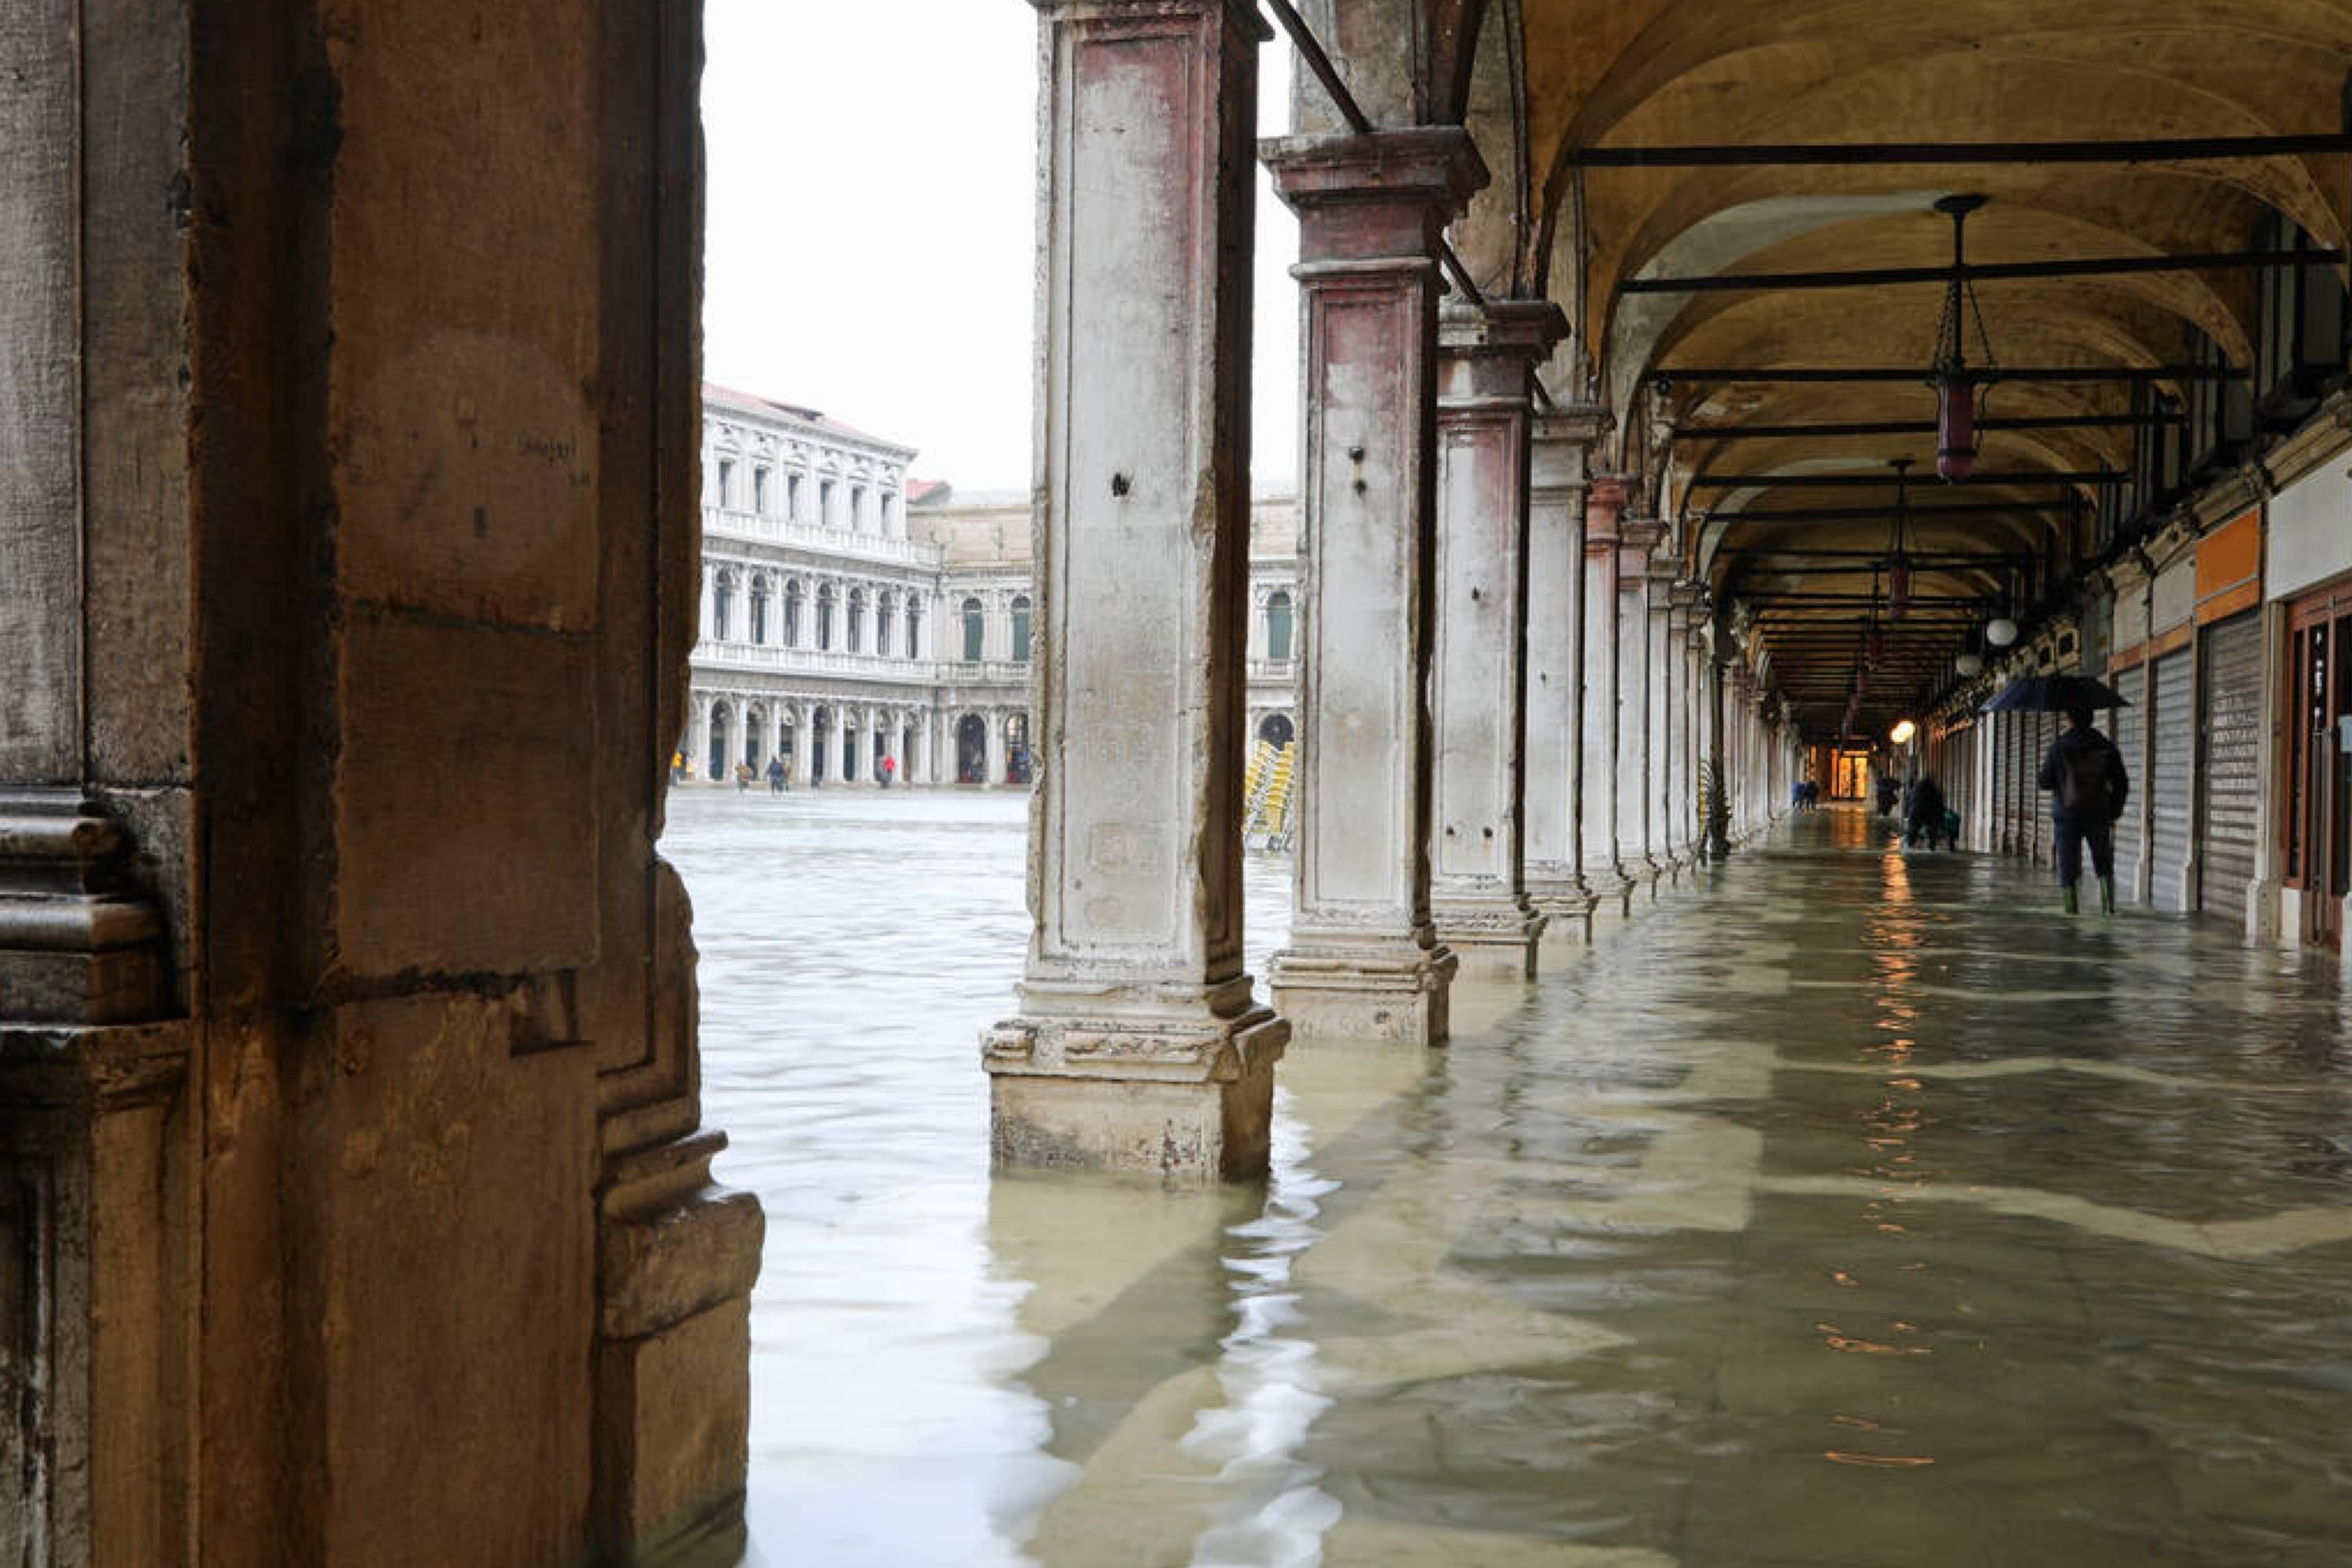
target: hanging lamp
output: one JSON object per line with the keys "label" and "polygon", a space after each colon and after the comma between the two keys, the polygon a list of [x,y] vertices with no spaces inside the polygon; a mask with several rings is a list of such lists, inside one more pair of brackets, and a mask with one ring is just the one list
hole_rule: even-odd
{"label": "hanging lamp", "polygon": [[1906,553],[1907,500],[1907,471],[1916,459],[1902,457],[1890,462],[1896,474],[1897,496],[1888,561],[1888,596],[1887,617],[1890,621],[1902,619],[1908,606],[1910,597],[1912,571]]}
{"label": "hanging lamp", "polygon": [[[1938,395],[1937,472],[1948,482],[1964,482],[1973,470],[1979,447],[1977,428],[1981,391],[1996,378],[1997,369],[1976,293],[1965,261],[1965,224],[1968,216],[1987,204],[1985,195],[1969,194],[1948,195],[1936,202],[1935,208],[1953,218],[1954,260],[1939,324],[1937,348],[1928,380]],[[1972,320],[1979,341],[1979,363],[1969,364],[1965,347],[1966,327]]]}

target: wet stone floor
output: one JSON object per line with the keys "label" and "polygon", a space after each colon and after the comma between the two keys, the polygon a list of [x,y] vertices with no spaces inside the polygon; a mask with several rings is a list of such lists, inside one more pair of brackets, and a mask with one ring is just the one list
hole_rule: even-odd
{"label": "wet stone floor", "polygon": [[[1987,1568],[2352,1564],[2352,1053],[2334,966],[2242,948],[2217,926],[2148,912],[2065,920],[2040,873],[1982,857],[1898,855],[1857,812],[1816,813],[1602,928],[1592,948],[1548,948],[1538,984],[1457,991],[1455,1042],[1439,1052],[1296,1045],[1279,1069],[1276,1174],[1265,1189],[1181,1192],[1100,1178],[989,1174],[977,1030],[1007,1011],[1023,950],[1024,801],[1009,795],[840,791],[773,797],[693,792],[675,801],[666,847],[688,879],[701,943],[707,1116],[734,1138],[721,1174],[766,1201],[770,1245],[754,1311],[753,1556],[757,1568],[1034,1564],[1055,1567]],[[1253,964],[1281,940],[1287,866],[1252,864]]]}

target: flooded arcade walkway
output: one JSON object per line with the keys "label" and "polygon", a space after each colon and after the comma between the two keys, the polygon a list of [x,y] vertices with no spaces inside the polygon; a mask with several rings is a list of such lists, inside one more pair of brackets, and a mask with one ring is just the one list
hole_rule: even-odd
{"label": "flooded arcade walkway", "polygon": [[[1276,1177],[1267,1190],[1178,1194],[1108,1180],[989,1175],[977,1028],[1007,1010],[1024,942],[1022,802],[1007,796],[848,794],[784,797],[687,794],[664,847],[687,873],[702,946],[708,1115],[735,1138],[721,1172],[768,1203],[771,1243],[755,1312],[754,1563],[792,1564],[1298,1565],[1504,1568],[1935,1568],[2258,1564],[2336,1568],[2352,1560],[2352,1057],[2334,973],[2174,916],[2061,917],[2040,877],[1982,857],[1894,855],[1857,814],[1820,812],[1576,949],[1549,949],[1538,987],[1457,992],[1455,1043],[1436,1053],[1295,1046],[1280,1068]],[[1254,956],[1280,940],[1281,868],[1253,868]]]}

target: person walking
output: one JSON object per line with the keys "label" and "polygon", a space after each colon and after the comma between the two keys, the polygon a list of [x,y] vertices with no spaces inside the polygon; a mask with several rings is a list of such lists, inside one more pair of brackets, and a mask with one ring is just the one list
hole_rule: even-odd
{"label": "person walking", "polygon": [[785,792],[787,776],[786,769],[779,752],[772,757],[766,773],[772,794],[781,794]]}
{"label": "person walking", "polygon": [[1945,835],[1946,803],[1939,787],[1931,775],[1922,773],[1910,786],[1906,810],[1906,847],[1916,847],[1923,842],[1931,852]]}
{"label": "person walking", "polygon": [[879,780],[882,788],[887,789],[890,787],[894,780],[897,768],[895,758],[885,754],[880,764]]}
{"label": "person walking", "polygon": [[2077,707],[2066,710],[2067,727],[2052,745],[2037,774],[2037,787],[2051,792],[2058,874],[2064,913],[2076,914],[2083,847],[2087,841],[2100,889],[2100,910],[2112,915],[2116,909],[2113,858],[2114,826],[2129,795],[2129,780],[2120,752],[2108,738],[2093,727],[2090,709]]}

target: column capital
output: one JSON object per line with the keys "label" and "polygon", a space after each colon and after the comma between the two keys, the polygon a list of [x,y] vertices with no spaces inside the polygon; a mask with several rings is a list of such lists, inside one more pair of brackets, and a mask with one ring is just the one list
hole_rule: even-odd
{"label": "column capital", "polygon": [[1261,44],[1273,39],[1273,28],[1259,13],[1253,0],[1029,0],[1045,23],[1060,21],[1138,25],[1185,20],[1219,12],[1224,13],[1225,19]]}
{"label": "column capital", "polygon": [[1489,184],[1489,174],[1469,133],[1460,127],[1442,126],[1356,133],[1296,135],[1262,141],[1260,155],[1272,173],[1276,193],[1301,220],[1301,266],[1335,262],[1430,258],[1447,223],[1465,210],[1469,196]]}
{"label": "column capital", "polygon": [[1630,478],[1619,475],[1600,475],[1591,477],[1586,497],[1587,547],[1589,553],[1613,550],[1619,540],[1622,511],[1630,494]]}
{"label": "column capital", "polygon": [[1530,398],[1534,370],[1570,331],[1565,314],[1550,300],[1489,300],[1485,307],[1450,307],[1440,316],[1440,404],[1504,400],[1522,404]]}
{"label": "column capital", "polygon": [[1617,528],[1618,538],[1627,550],[1645,556],[1664,534],[1664,525],[1661,519],[1642,517],[1624,518],[1621,516]]}

